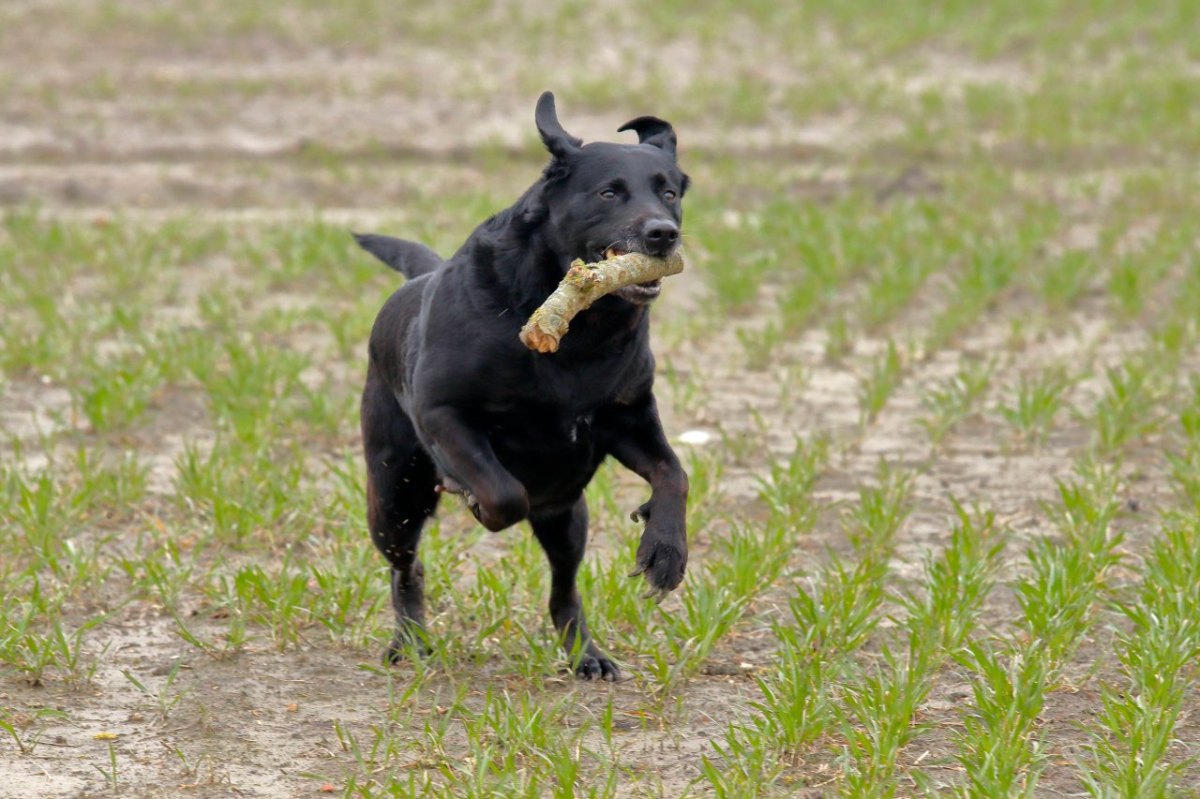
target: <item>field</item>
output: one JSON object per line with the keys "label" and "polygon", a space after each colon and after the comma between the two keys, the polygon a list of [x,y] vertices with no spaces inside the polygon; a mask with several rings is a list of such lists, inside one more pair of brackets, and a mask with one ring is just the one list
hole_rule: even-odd
{"label": "field", "polygon": [[[679,2],[454,3],[9,0],[0,14],[0,797],[494,797],[1179,797],[1200,795],[1200,8],[1191,0],[890,3]],[[628,519],[648,488],[617,466],[605,466],[588,491],[593,531],[580,585],[594,632],[627,674],[619,684],[579,683],[565,669],[547,614],[548,567],[526,526],[489,535],[456,503],[447,501],[423,541],[434,657],[385,669],[379,655],[392,630],[385,569],[367,534],[357,406],[373,314],[402,279],[355,248],[349,230],[394,233],[451,253],[479,221],[514,200],[546,163],[532,123],[539,91],[554,89],[564,127],[587,140],[622,140],[615,127],[643,113],[672,121],[693,186],[684,204],[689,271],[668,280],[653,313],[659,407],[691,478],[689,577],[660,605],[630,573],[640,527]]]}

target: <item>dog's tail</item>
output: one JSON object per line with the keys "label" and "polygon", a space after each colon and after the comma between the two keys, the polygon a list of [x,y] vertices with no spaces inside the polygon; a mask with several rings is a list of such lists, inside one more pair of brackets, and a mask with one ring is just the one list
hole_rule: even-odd
{"label": "dog's tail", "polygon": [[443,259],[429,247],[416,242],[375,234],[363,234],[353,233],[359,246],[389,266],[411,279],[433,271],[443,264]]}

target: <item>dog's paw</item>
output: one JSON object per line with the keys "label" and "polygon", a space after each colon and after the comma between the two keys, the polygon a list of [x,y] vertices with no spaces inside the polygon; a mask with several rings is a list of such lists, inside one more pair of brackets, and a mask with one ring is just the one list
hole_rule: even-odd
{"label": "dog's paw", "polygon": [[637,552],[636,567],[630,576],[644,575],[650,586],[646,598],[655,598],[658,602],[682,582],[686,570],[687,558],[686,540],[682,534],[668,538],[648,534],[643,536]]}
{"label": "dog's paw", "polygon": [[620,672],[617,666],[605,656],[598,653],[594,655],[585,655],[575,668],[575,673],[578,678],[590,681],[594,680],[615,681],[620,678]]}

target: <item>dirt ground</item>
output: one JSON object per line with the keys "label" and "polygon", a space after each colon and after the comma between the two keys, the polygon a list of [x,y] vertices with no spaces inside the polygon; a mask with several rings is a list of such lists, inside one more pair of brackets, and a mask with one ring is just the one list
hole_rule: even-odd
{"label": "dirt ground", "polygon": [[[680,38],[652,55],[618,41],[599,39],[579,61],[549,57],[535,48],[555,35],[544,31],[522,53],[493,10],[479,12],[495,41],[463,55],[453,35],[423,43],[393,23],[396,40],[361,46],[326,31],[316,44],[306,16],[273,28],[185,30],[201,23],[169,4],[147,4],[162,15],[105,21],[100,5],[63,0],[12,0],[0,17],[0,207],[35,206],[70,219],[153,219],[183,212],[239,223],[308,218],[315,208],[326,221],[365,229],[381,223],[404,234],[410,198],[476,193],[512,198],[538,171],[531,107],[540,83],[562,83],[558,107],[568,129],[586,139],[615,139],[614,127],[626,118],[655,110],[635,101],[640,88],[653,98],[744,65],[756,47],[735,37],[720,58]],[[36,755],[21,756],[0,740],[0,797],[311,796],[338,776],[347,757],[333,725],[365,732],[389,714],[389,694],[404,677],[382,677],[370,652],[302,644],[284,653],[253,646],[232,659],[211,658],[181,641],[170,618],[146,601],[121,606],[89,650],[105,653],[91,683],[79,690],[48,681],[38,687],[0,671],[0,702],[32,725],[35,708],[59,708],[70,720],[45,722]],[[933,459],[920,420],[922,391],[965,361],[1007,348],[1028,311],[1028,297],[1008,297],[951,347],[914,363],[878,418],[860,430],[856,394],[863,368],[884,346],[883,338],[864,334],[841,363],[826,358],[827,331],[812,328],[780,345],[802,381],[784,394],[782,374],[749,378],[737,332],[756,325],[748,318],[695,339],[673,334],[656,342],[672,363],[703,372],[703,402],[662,402],[668,431],[700,429],[748,442],[745,451],[725,450],[724,503],[756,513],[757,482],[768,462],[789,452],[796,434],[854,440],[819,481],[814,500],[831,512],[795,547],[795,564],[846,549],[834,509],[875,473],[880,460],[916,468],[915,511],[898,535],[894,569],[901,580],[919,578],[922,559],[945,544],[952,499],[984,501],[1014,533],[1006,577],[1019,572],[1021,543],[1054,531],[1043,506],[1071,471],[1088,434],[1081,419],[1064,417],[1045,446],[1033,452],[1012,448],[1003,420],[985,413],[966,420]],[[670,724],[647,724],[636,662],[630,682],[595,687],[550,674],[541,689],[591,714],[615,697],[622,759],[637,764],[638,796],[683,796],[698,774],[697,763],[758,695],[752,677],[771,662],[775,642],[768,627],[787,599],[768,590],[692,681]],[[937,164],[914,171],[886,145],[899,126],[845,112],[815,116],[803,124],[773,120],[691,119],[679,125],[684,158],[700,192],[716,160],[731,153],[790,171],[797,202],[819,202],[857,181],[914,192],[936,191]],[[1041,719],[1053,751],[1038,796],[1080,795],[1081,786],[1070,765],[1098,699],[1098,679],[1115,667],[1103,635],[1076,657],[1078,690],[1051,692]],[[1147,343],[1141,330],[1104,325],[1102,301],[1093,297],[1072,310],[1053,333],[1022,342],[1024,369],[1089,352],[1098,371]],[[206,435],[203,407],[184,399],[125,440],[153,463],[146,519],[169,492],[177,453]],[[1172,501],[1157,440],[1152,437],[1123,460],[1123,528],[1133,549]],[[26,375],[8,380],[0,425],[7,437],[32,442],[61,424],[70,400],[63,390]],[[908,750],[913,761],[953,771],[948,755],[958,705],[969,693],[965,676],[949,668],[921,713],[930,728]],[[964,69],[959,61],[933,61],[906,75],[914,90],[953,83],[1018,85],[1029,77],[1021,63]],[[679,321],[710,300],[703,273],[693,269],[674,280],[654,313]],[[628,95],[576,104],[570,91],[654,58],[673,67],[631,80]],[[767,42],[752,64],[763,84],[780,89],[803,79],[804,64]],[[795,795],[820,796],[836,777],[835,753],[821,753],[803,767]],[[918,333],[947,288],[933,281],[890,334]],[[1003,625],[1018,609],[1010,590],[997,590],[984,609],[984,624]],[[167,715],[130,683],[127,670],[178,701]],[[477,681],[501,691],[513,676],[484,659]],[[1200,739],[1194,698],[1178,736],[1193,754]],[[123,769],[118,788],[104,778],[113,733]],[[1072,395],[1084,409],[1101,390],[1098,377],[1078,384]],[[482,565],[503,554],[508,543],[487,538],[475,554]],[[185,295],[227,275],[183,276]],[[435,245],[447,252],[465,231],[442,229]],[[1014,385],[1019,369],[996,375],[993,396]],[[584,25],[603,19],[602,3],[580,7]],[[461,513],[443,522],[453,531],[470,529]],[[354,419],[337,446],[353,452]],[[443,22],[431,11],[420,23],[427,32]],[[347,381],[357,381],[358,363],[343,364]],[[600,539],[592,557],[605,557],[612,544]],[[695,558],[701,563],[710,547],[702,534]],[[311,306],[312,298],[283,297],[278,302]]]}

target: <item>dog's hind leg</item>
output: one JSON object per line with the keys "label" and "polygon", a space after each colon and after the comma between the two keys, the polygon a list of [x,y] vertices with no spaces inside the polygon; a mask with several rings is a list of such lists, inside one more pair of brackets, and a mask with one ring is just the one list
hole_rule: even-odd
{"label": "dog's hind leg", "polygon": [[588,514],[585,499],[581,496],[569,510],[544,514],[536,513],[529,517],[533,531],[546,553],[551,569],[552,580],[549,607],[552,619],[577,675],[585,679],[617,680],[619,676],[619,668],[598,649],[591,637],[576,584],[576,575],[584,553],[587,538]]}
{"label": "dog's hind leg", "polygon": [[396,618],[396,633],[384,656],[390,663],[399,662],[407,648],[414,647],[423,655],[430,652],[424,625],[423,568],[417,554],[422,527],[437,506],[436,475],[432,461],[421,447],[412,424],[389,391],[372,371],[368,376],[362,399],[361,424],[367,470],[367,516],[372,540],[391,565],[391,595]]}

